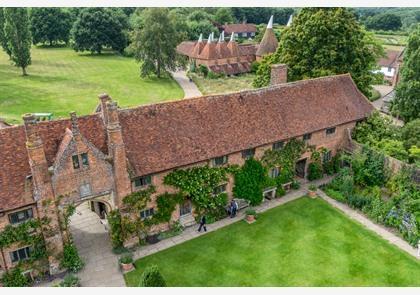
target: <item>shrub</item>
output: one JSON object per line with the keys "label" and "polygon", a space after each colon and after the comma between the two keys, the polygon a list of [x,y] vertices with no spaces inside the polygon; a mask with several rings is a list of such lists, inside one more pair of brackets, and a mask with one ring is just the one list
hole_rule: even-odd
{"label": "shrub", "polygon": [[291,186],[292,189],[299,189],[301,185],[299,181],[295,180],[293,180]]}
{"label": "shrub", "polygon": [[251,73],[256,73],[260,64],[258,61],[255,61],[251,63]]}
{"label": "shrub", "polygon": [[143,273],[140,279],[139,287],[165,287],[166,283],[163,277],[160,273],[158,267],[155,265],[151,265],[153,266],[148,266]]}
{"label": "shrub", "polygon": [[29,281],[27,277],[22,274],[22,270],[18,267],[17,267],[12,270],[5,273],[1,279],[1,282],[4,287],[25,287],[29,285]]}
{"label": "shrub", "polygon": [[118,246],[120,247],[116,247],[112,249],[112,251],[113,253],[118,255],[120,254],[127,253],[129,250],[126,248],[122,246]]}
{"label": "shrub", "polygon": [[283,196],[287,193],[286,192],[284,188],[280,186],[280,187],[277,188],[276,192],[276,196],[279,197]]}
{"label": "shrub", "polygon": [[308,166],[308,180],[314,180],[322,178],[323,175],[322,170],[321,164],[320,164],[317,162],[311,162]]}
{"label": "shrub", "polygon": [[325,190],[324,188],[325,193],[332,198],[340,202],[346,203],[346,199],[345,196],[338,191],[336,191],[330,188],[326,188]]}
{"label": "shrub", "polygon": [[63,253],[63,257],[61,261],[61,266],[73,272],[77,272],[83,268],[84,264],[83,260],[81,259],[79,255],[76,247],[72,243],[68,243],[64,245]]}
{"label": "shrub", "polygon": [[257,216],[257,211],[256,213],[255,209],[250,208],[246,210],[245,213],[247,215],[253,216]]}
{"label": "shrub", "polygon": [[209,69],[207,68],[208,67],[202,64],[200,64],[198,68],[198,72],[202,74],[203,74],[204,77],[208,77],[207,76],[209,72]]}
{"label": "shrub", "polygon": [[372,200],[368,197],[361,195],[355,194],[351,194],[346,196],[347,198],[347,202],[351,208],[362,209],[366,206],[370,205],[371,201]]}
{"label": "shrub", "polygon": [[128,253],[124,254],[124,255],[120,257],[119,262],[123,264],[128,264],[133,263],[133,255],[131,253]]}
{"label": "shrub", "polygon": [[310,191],[316,191],[317,190],[317,186],[313,184],[310,184],[308,188]]}
{"label": "shrub", "polygon": [[80,279],[76,276],[72,274],[69,274],[64,277],[63,281],[61,281],[58,285],[58,287],[80,287]]}

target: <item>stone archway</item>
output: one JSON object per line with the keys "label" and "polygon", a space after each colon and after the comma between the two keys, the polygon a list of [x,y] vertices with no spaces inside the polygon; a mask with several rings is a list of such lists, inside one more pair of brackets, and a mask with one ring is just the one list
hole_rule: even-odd
{"label": "stone archway", "polygon": [[[82,202],[76,205],[76,212],[70,218],[69,229],[72,235],[73,240],[78,250],[79,254],[85,262],[85,266],[78,274],[81,280],[82,286],[125,286],[124,280],[119,270],[118,257],[112,252],[112,248],[107,226],[106,219],[101,219],[100,212],[98,215],[97,210],[92,210],[92,202],[104,204],[107,212],[113,209],[112,202],[104,198],[94,198]],[[93,206],[98,209],[98,205]]]}

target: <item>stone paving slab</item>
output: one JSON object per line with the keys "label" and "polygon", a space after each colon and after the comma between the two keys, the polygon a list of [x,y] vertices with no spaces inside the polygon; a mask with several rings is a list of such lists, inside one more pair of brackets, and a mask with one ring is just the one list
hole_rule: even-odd
{"label": "stone paving slab", "polygon": [[405,240],[397,236],[386,228],[373,222],[362,214],[352,209],[348,206],[331,198],[322,191],[318,189],[318,195],[324,200],[334,207],[338,209],[346,215],[352,219],[360,223],[369,229],[373,231],[392,244],[404,251],[420,260],[420,257],[417,249],[408,244]]}

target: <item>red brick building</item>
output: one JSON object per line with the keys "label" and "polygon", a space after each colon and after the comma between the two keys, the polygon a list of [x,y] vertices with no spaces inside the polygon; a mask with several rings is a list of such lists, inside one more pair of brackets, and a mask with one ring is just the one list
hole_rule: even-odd
{"label": "red brick building", "polygon": [[191,66],[196,67],[200,65],[205,65],[211,71],[218,73],[223,73],[227,75],[233,75],[243,73],[250,72],[252,62],[261,60],[263,56],[276,52],[278,42],[273,30],[273,16],[271,16],[262,40],[260,44],[238,44],[235,40],[235,32],[230,32],[230,39],[227,43],[225,40],[225,31],[223,31],[216,42],[212,33],[207,40],[203,40],[201,34],[198,41],[187,41],[183,42],[177,46],[177,52],[188,57]]}
{"label": "red brick building", "polygon": [[[69,119],[41,122],[37,122],[31,114],[24,115],[24,125],[0,129],[0,232],[9,224],[15,225],[27,220],[47,216],[50,220],[51,231],[43,232],[49,254],[50,273],[59,272],[58,260],[66,233],[60,230],[59,224],[65,204],[101,204],[106,211],[120,207],[124,196],[153,184],[157,189],[146,209],[156,208],[155,196],[167,192],[175,192],[174,188],[163,184],[163,177],[173,170],[199,165],[216,165],[222,157],[224,164],[243,164],[248,154],[260,159],[264,151],[294,138],[304,138],[309,144],[326,148],[334,154],[345,145],[348,130],[354,127],[356,122],[365,118],[373,109],[366,97],[359,91],[349,75],[339,75],[289,83],[285,83],[286,66],[273,66],[272,86],[230,94],[207,96],[141,106],[120,110],[107,94],[100,95],[101,111],[91,115],[78,117],[72,112]],[[0,273],[6,271],[27,258],[30,245],[14,244],[0,250]],[[191,216],[191,206],[186,204],[172,213],[172,221],[187,219]],[[300,176],[304,177],[310,154],[305,152],[300,159]],[[225,183],[226,194],[232,199],[233,179]]]}

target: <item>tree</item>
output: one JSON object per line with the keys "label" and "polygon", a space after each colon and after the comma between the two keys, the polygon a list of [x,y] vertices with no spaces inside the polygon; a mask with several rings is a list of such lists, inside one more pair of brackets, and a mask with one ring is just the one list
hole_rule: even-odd
{"label": "tree", "polygon": [[400,116],[406,122],[420,118],[420,99],[419,95],[420,91],[420,24],[418,24],[409,37],[407,46],[405,50],[404,59],[401,71],[401,79],[396,88],[395,98],[392,103],[391,109],[393,113]]}
{"label": "tree", "polygon": [[155,73],[157,77],[161,77],[162,72],[169,70],[175,70],[177,66],[182,65],[182,59],[176,54],[176,47],[180,40],[180,33],[175,30],[177,26],[177,17],[173,15],[169,17],[169,10],[166,8],[150,8],[143,10],[140,16],[140,25],[135,28],[131,38],[132,42],[131,46],[134,52],[134,55],[137,61],[141,62],[141,76],[147,76]]}
{"label": "tree", "polygon": [[128,19],[121,9],[115,8],[84,8],[80,13],[72,29],[72,34],[74,41],[74,47],[75,51],[89,51],[92,53],[101,53],[104,47],[109,47],[121,53],[122,53],[127,45],[128,38],[127,40]]}
{"label": "tree", "polygon": [[367,18],[365,22],[366,26],[368,29],[377,30],[396,30],[400,29],[402,25],[401,18],[400,16],[390,13],[380,13]]}
{"label": "tree", "polygon": [[215,14],[215,21],[220,24],[231,23],[235,22],[234,21],[234,20],[231,9],[226,7],[221,7],[219,8],[218,8]]}
{"label": "tree", "polygon": [[416,119],[416,120],[411,121],[403,126],[402,131],[402,140],[403,138],[405,148],[408,149],[412,147],[412,146],[416,146],[420,147],[420,119]]}
{"label": "tree", "polygon": [[4,25],[5,24],[4,9],[0,7],[0,44],[5,52],[8,54],[9,58],[11,58],[11,51],[8,45],[8,43],[5,36]]}
{"label": "tree", "polygon": [[166,283],[157,266],[156,265],[153,265],[146,267],[140,279],[139,287],[166,287]]}
{"label": "tree", "polygon": [[31,45],[31,36],[29,28],[29,16],[27,8],[4,8],[4,14],[5,22],[4,27],[5,37],[7,41],[7,46],[10,50],[10,57],[15,66],[22,68],[22,73],[25,77],[27,74],[26,69],[31,63],[31,57],[30,53]]}
{"label": "tree", "polygon": [[70,30],[72,25],[71,14],[67,11],[61,8],[32,8],[30,15],[31,27],[32,38],[33,44],[44,43],[49,43],[50,46],[57,42],[63,42],[67,43],[69,40]]}
{"label": "tree", "polygon": [[283,63],[288,64],[288,80],[293,81],[330,75],[350,73],[357,86],[366,96],[370,96],[371,83],[373,78],[371,70],[375,68],[378,53],[383,53],[382,47],[369,35],[365,32],[357,22],[353,13],[345,8],[303,8],[294,19],[291,27],[284,30],[277,51],[272,55],[265,56],[254,80],[254,86],[261,87],[269,84],[270,76],[270,64]]}
{"label": "tree", "polygon": [[288,20],[290,15],[294,13],[294,8],[284,8],[262,7],[233,7],[232,10],[233,16],[239,21],[246,21],[249,23],[262,24],[262,23],[266,24],[272,14],[274,17],[274,22],[280,24],[285,25]]}

